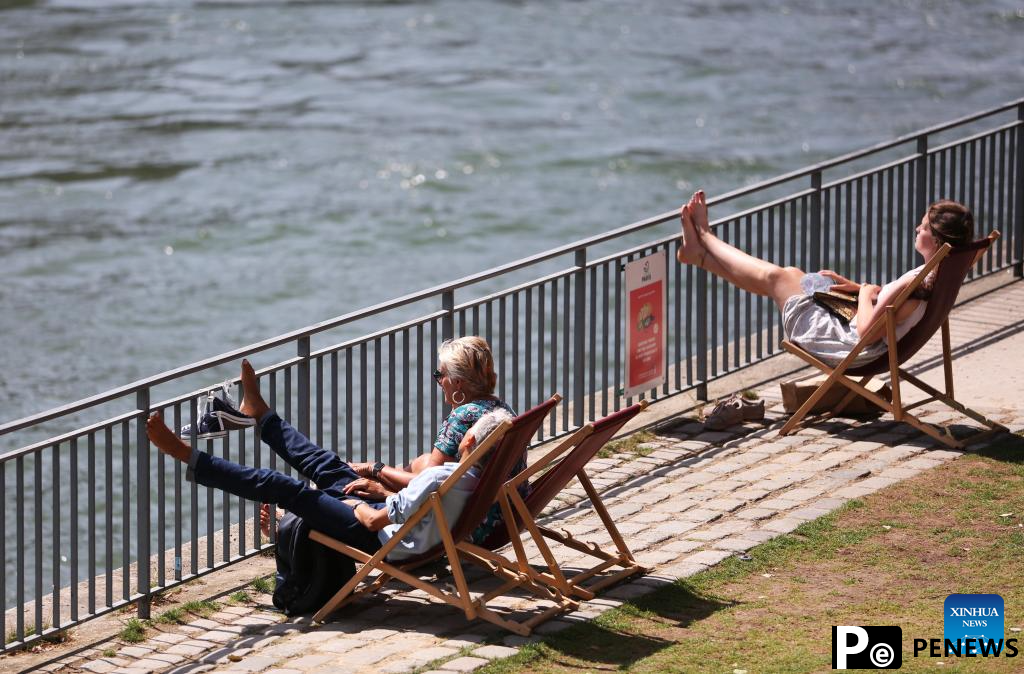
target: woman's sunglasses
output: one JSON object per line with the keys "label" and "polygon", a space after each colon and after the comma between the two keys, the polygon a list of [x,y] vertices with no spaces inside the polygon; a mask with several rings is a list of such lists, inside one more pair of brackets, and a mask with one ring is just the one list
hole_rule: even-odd
{"label": "woman's sunglasses", "polygon": [[441,381],[444,375],[440,369],[435,369],[432,374],[436,382],[440,385]]}

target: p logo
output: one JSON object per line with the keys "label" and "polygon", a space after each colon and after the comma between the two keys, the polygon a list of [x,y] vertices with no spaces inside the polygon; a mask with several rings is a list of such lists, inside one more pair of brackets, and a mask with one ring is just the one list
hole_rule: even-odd
{"label": "p logo", "polygon": [[897,626],[832,626],[832,669],[899,669],[902,664],[902,629]]}

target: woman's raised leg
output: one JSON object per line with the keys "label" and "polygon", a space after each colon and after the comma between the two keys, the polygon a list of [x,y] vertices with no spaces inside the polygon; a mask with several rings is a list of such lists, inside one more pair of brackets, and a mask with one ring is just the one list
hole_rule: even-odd
{"label": "woman's raised leg", "polygon": [[709,227],[705,193],[699,190],[681,210],[683,242],[677,257],[681,262],[698,266],[749,292],[772,298],[781,310],[785,303],[791,296],[801,294],[800,280],[805,272],[795,267],[781,267],[771,262],[754,257],[716,237]]}

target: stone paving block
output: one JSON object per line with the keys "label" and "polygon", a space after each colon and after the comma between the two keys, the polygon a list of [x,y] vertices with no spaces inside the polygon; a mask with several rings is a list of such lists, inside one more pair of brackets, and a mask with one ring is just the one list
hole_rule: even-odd
{"label": "stone paving block", "polygon": [[96,673],[97,674],[106,674],[116,669],[117,665],[111,663],[105,660],[93,660],[80,666],[87,671]]}
{"label": "stone paving block", "polygon": [[311,654],[289,660],[286,664],[290,668],[298,669],[299,671],[310,670],[335,660],[335,656],[329,655]]}
{"label": "stone paving block", "polygon": [[671,518],[669,513],[652,510],[638,513],[626,521],[630,522],[634,522],[645,525],[649,523],[661,522]]}
{"label": "stone paving block", "polygon": [[192,621],[187,624],[187,626],[200,629],[206,631],[216,629],[221,626],[221,623],[208,619],[201,618]]}
{"label": "stone paving block", "polygon": [[198,642],[189,638],[189,640],[170,647],[165,652],[182,655],[187,657],[201,654],[217,645],[209,642]]}
{"label": "stone paving block", "polygon": [[741,499],[748,503],[752,503],[763,499],[768,496],[770,492],[755,485],[740,489],[730,494],[730,496],[737,499]]}
{"label": "stone paving block", "polygon": [[811,507],[805,507],[788,513],[788,517],[805,521],[810,521],[816,519],[829,513],[829,509],[822,509]]}
{"label": "stone paving block", "polygon": [[788,533],[799,527],[805,521],[790,517],[785,517],[768,521],[760,525],[763,530],[771,531],[779,534]]}
{"label": "stone paving block", "polygon": [[879,473],[878,477],[885,479],[891,479],[895,481],[900,481],[914,476],[922,472],[920,469],[906,468],[897,466],[884,469]]}
{"label": "stone paving block", "polygon": [[835,493],[835,496],[847,499],[855,499],[860,498],[869,494],[873,493],[878,490],[870,487],[864,487],[859,483],[838,489]]}
{"label": "stone paving block", "polygon": [[750,528],[750,522],[734,520],[722,522],[702,531],[691,532],[687,534],[687,539],[710,541],[720,539],[732,534],[744,531]]}
{"label": "stone paving block", "polygon": [[268,656],[276,657],[279,659],[291,658],[298,655],[308,654],[313,647],[308,643],[300,643],[296,642],[292,639],[288,640],[282,641],[267,648],[261,650],[261,654]]}
{"label": "stone paving block", "polygon": [[877,449],[883,446],[881,442],[869,441],[856,441],[845,446],[844,449],[849,452],[862,453]]}
{"label": "stone paving block", "polygon": [[783,496],[766,499],[758,503],[758,507],[771,510],[782,511],[791,509],[803,505],[803,501],[792,500],[788,498],[788,494],[784,494]]}
{"label": "stone paving block", "polygon": [[671,537],[681,535],[696,528],[701,525],[695,522],[683,521],[676,521],[663,523],[657,526],[652,532],[652,534],[659,535],[663,535],[667,537]]}
{"label": "stone paving block", "polygon": [[765,463],[746,468],[731,475],[731,478],[737,481],[749,483],[756,482],[767,477],[776,470],[776,466],[769,463]]}
{"label": "stone paving block", "polygon": [[662,549],[680,554],[689,552],[703,546],[705,541],[693,540],[676,540],[665,545]]}
{"label": "stone paving block", "polygon": [[744,540],[752,540],[759,544],[767,541],[775,537],[776,533],[771,531],[760,529],[752,529],[730,538],[740,538]]}
{"label": "stone paving block", "polygon": [[623,503],[607,509],[614,520],[627,518],[629,516],[639,512],[643,509],[643,504],[637,503]]}
{"label": "stone paving block", "polygon": [[843,505],[847,502],[847,499],[832,497],[823,498],[809,504],[813,507],[829,511],[835,510]]}
{"label": "stone paving block", "polygon": [[142,658],[152,653],[154,649],[143,646],[127,646],[118,650],[118,657],[135,658]]}
{"label": "stone paving block", "polygon": [[869,468],[857,467],[851,467],[842,469],[829,474],[829,476],[835,479],[846,481],[856,480],[867,476],[871,474],[871,470]]}
{"label": "stone paving block", "polygon": [[268,668],[277,663],[277,658],[262,656],[254,656],[250,655],[237,662],[234,662],[226,668],[230,671],[253,672],[260,672]]}
{"label": "stone paving block", "polygon": [[[670,538],[678,534],[663,530],[646,528],[634,534],[629,538],[629,542],[634,543],[638,542],[641,544],[636,547],[646,548],[650,547]],[[620,531],[625,537],[625,532]]]}
{"label": "stone paving block", "polygon": [[520,649],[505,646],[495,645],[487,645],[473,651],[471,655],[477,657],[484,658],[489,660],[510,657],[518,653]]}
{"label": "stone paving block", "polygon": [[674,560],[679,557],[679,553],[662,549],[660,550],[646,551],[641,553],[637,553],[635,557],[640,564],[646,567],[653,568]]}
{"label": "stone paving block", "polygon": [[264,674],[302,674],[301,670],[282,668],[274,668],[274,669],[265,670]]}
{"label": "stone paving block", "polygon": [[173,645],[189,639],[188,635],[176,632],[163,632],[156,635],[146,641],[157,642],[166,645],[168,644]]}
{"label": "stone paving block", "polygon": [[923,455],[930,459],[942,460],[942,461],[954,459],[961,457],[964,453],[959,451],[944,449],[934,449],[928,451]]}
{"label": "stone paving block", "polygon": [[730,551],[722,550],[704,550],[692,554],[680,560],[682,564],[711,566],[733,555]]}
{"label": "stone paving block", "polygon": [[146,659],[162,662],[164,667],[172,665],[178,664],[185,660],[185,656],[165,652],[161,653],[157,652],[158,653],[151,653]]}
{"label": "stone paving block", "polygon": [[[458,649],[466,648],[481,643],[485,640],[484,636],[478,633],[461,633],[439,644],[440,646]],[[464,618],[461,623],[465,624]]]}
{"label": "stone paving block", "polygon": [[735,553],[745,552],[761,543],[758,541],[740,537],[731,537],[714,542],[715,549],[726,550]]}
{"label": "stone paving block", "polygon": [[748,508],[735,513],[735,516],[744,520],[751,521],[755,521],[768,519],[776,515],[778,511],[774,509],[759,507],[755,507],[751,508]]}
{"label": "stone paving block", "polygon": [[704,485],[704,489],[719,493],[727,493],[746,486],[746,483],[736,480],[729,479],[727,480],[717,480]]}
{"label": "stone paving block", "polygon": [[724,513],[730,513],[735,511],[742,507],[746,504],[746,500],[740,498],[724,497],[720,497],[710,500],[704,504],[707,509],[715,511],[720,511]]}
{"label": "stone paving block", "polygon": [[346,653],[364,645],[368,642],[362,639],[343,637],[330,637],[323,635],[328,640],[314,647],[318,651],[337,654]]}
{"label": "stone paving block", "polygon": [[873,490],[881,489],[890,486],[899,480],[896,479],[877,476],[875,477],[871,477],[860,482],[855,485],[865,488],[869,488]]}
{"label": "stone paving block", "polygon": [[442,664],[440,668],[444,671],[469,672],[474,671],[487,664],[488,660],[478,657],[464,656],[452,660]]}
{"label": "stone paving block", "polygon": [[196,640],[211,642],[218,644],[224,644],[236,639],[238,638],[238,633],[232,632],[225,630],[212,630],[196,636]]}

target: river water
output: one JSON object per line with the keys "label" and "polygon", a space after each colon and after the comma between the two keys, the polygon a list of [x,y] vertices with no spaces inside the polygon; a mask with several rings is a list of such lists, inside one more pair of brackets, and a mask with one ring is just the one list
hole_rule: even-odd
{"label": "river water", "polygon": [[723,191],[1022,95],[1024,5],[1018,2],[634,1],[545,2],[249,2],[6,1],[0,3],[0,395],[0,421],[11,420],[248,343],[671,209],[696,186]]}

